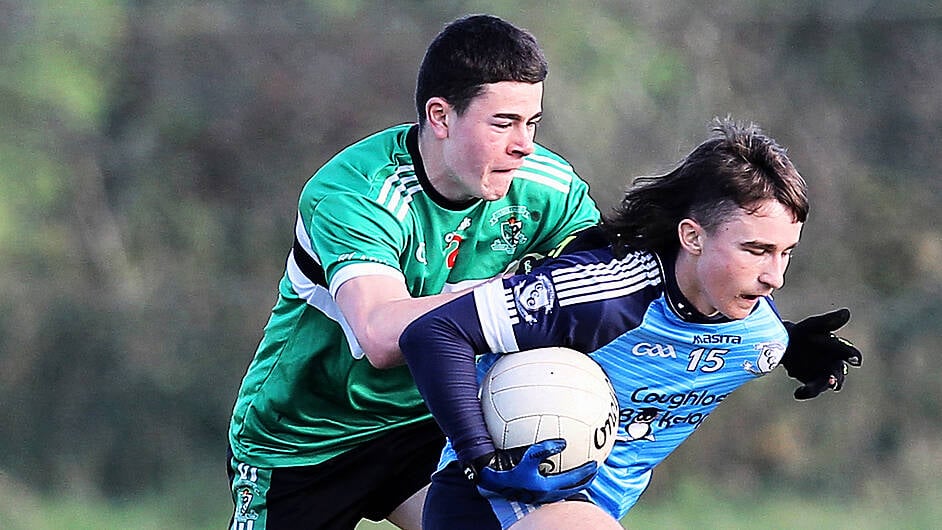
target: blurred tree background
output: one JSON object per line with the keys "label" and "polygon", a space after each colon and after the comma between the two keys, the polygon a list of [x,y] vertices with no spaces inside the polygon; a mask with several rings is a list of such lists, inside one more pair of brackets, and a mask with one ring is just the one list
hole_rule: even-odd
{"label": "blurred tree background", "polygon": [[733,495],[772,485],[812,495],[865,498],[918,496],[942,490],[942,369],[933,359],[942,341],[942,163],[942,7],[915,0],[670,1],[433,1],[295,0],[271,4],[246,0],[197,2],[0,0],[0,426],[0,492],[114,500],[184,492],[193,510],[228,511],[224,466],[227,424],[235,394],[267,318],[292,237],[297,193],[313,171],[342,147],[387,125],[415,120],[412,96],[416,71],[427,44],[446,22],[469,12],[493,12],[535,32],[551,60],[539,140],[572,160],[602,208],[610,207],[633,176],[667,170],[703,138],[714,115],[755,122],[785,145],[811,187],[813,212],[778,302],[787,319],[849,305],[855,317],[842,332],[865,351],[864,367],[852,371],[845,391],[803,403],[790,398],[795,383],[779,372],[739,391],[659,472],[645,500],[665,497],[682,478],[699,477],[714,490]]}

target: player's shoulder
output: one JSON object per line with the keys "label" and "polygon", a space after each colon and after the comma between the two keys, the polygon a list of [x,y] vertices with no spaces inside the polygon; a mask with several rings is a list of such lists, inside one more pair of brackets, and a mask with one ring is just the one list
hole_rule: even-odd
{"label": "player's shoulder", "polygon": [[[548,261],[528,274],[515,276],[504,280],[503,298],[497,299],[498,292],[493,294],[496,303],[503,301],[511,313],[511,323],[524,322],[534,323],[546,318],[553,319],[554,325],[562,326],[559,331],[573,325],[571,335],[590,351],[598,347],[600,340],[608,341],[637,324],[649,304],[662,293],[664,281],[659,262],[652,254],[642,252],[630,254],[622,258],[614,256],[610,246],[566,254]],[[581,336],[577,329],[586,330],[585,324],[593,330],[589,335]]]}
{"label": "player's shoulder", "polygon": [[394,157],[407,150],[406,141],[409,131],[416,125],[407,123],[395,125],[371,134],[343,149],[338,155],[350,158],[363,157],[380,159],[384,160]]}
{"label": "player's shoulder", "polygon": [[759,299],[754,309],[744,320],[754,326],[765,326],[777,330],[785,330],[784,324],[772,297],[768,296]]}
{"label": "player's shoulder", "polygon": [[534,144],[534,152],[526,158],[533,158],[539,162],[555,164],[573,171],[573,167],[571,163],[560,154],[542,144]]}
{"label": "player's shoulder", "polygon": [[595,275],[608,274],[614,271],[618,274],[622,274],[632,271],[644,271],[660,279],[662,275],[662,269],[658,257],[653,253],[642,250],[631,251],[622,257],[616,256],[611,245],[597,241],[594,247],[585,247],[568,251],[546,262],[546,267],[554,271],[571,269],[581,271],[586,274]]}
{"label": "player's shoulder", "polygon": [[610,298],[631,294],[647,287],[656,287],[661,285],[664,279],[660,262],[654,254],[644,251],[632,252],[623,257],[615,256],[610,245],[592,249],[587,249],[561,255],[548,261],[533,270],[532,274],[537,277],[552,278],[552,283],[562,299],[571,296],[579,299],[587,295],[594,298]]}
{"label": "player's shoulder", "polygon": [[541,145],[537,144],[533,153],[524,158],[523,164],[515,175],[515,181],[519,180],[521,184],[532,185],[538,188],[545,188],[568,194],[574,187],[580,189],[586,185],[577,174],[572,165],[563,157],[551,150]]}
{"label": "player's shoulder", "polygon": [[305,184],[302,195],[306,198],[315,200],[320,197],[346,193],[364,196],[375,200],[384,198],[398,202],[403,194],[408,195],[421,188],[415,173],[412,157],[406,143],[406,139],[412,124],[401,124],[375,133],[347,146],[321,166]]}

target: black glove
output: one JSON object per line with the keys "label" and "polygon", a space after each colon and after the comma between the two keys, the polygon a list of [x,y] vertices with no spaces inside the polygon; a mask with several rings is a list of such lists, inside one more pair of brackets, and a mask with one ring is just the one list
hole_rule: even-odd
{"label": "black glove", "polygon": [[832,333],[848,323],[850,316],[850,310],[843,308],[827,313],[808,317],[797,323],[784,321],[789,337],[789,344],[783,355],[781,362],[790,376],[804,384],[794,391],[795,398],[801,400],[815,397],[828,388],[840,391],[844,383],[848,364],[859,367],[862,362],[862,354],[850,341]]}
{"label": "black glove", "polygon": [[499,494],[508,499],[533,504],[549,503],[564,499],[587,487],[598,471],[598,464],[594,461],[564,472],[555,474],[546,474],[539,468],[545,459],[562,451],[565,447],[565,441],[560,439],[540,441],[530,446],[509,450],[499,450],[476,459],[472,464],[463,466],[466,477],[476,483],[482,488]]}

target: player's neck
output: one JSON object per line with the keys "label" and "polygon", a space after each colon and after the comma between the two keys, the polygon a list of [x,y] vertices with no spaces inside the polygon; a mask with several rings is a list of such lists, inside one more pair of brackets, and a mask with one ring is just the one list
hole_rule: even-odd
{"label": "player's neck", "polygon": [[681,248],[673,265],[676,282],[676,284],[681,294],[699,313],[708,318],[715,316],[719,313],[717,309],[705,301],[706,296],[697,280],[696,269],[696,257],[684,252]]}
{"label": "player's neck", "polygon": [[436,192],[450,202],[462,203],[472,199],[461,193],[460,184],[450,171],[445,163],[441,142],[434,138],[431,132],[426,129],[418,134],[418,147],[424,166],[428,182]]}
{"label": "player's neck", "polygon": [[463,190],[461,183],[453,174],[445,163],[441,142],[436,139],[428,129],[419,132],[417,141],[419,153],[423,163],[426,179],[425,185],[430,186],[434,191],[433,195],[441,199],[435,202],[445,202],[444,206],[451,208],[463,208],[479,199],[468,196]]}

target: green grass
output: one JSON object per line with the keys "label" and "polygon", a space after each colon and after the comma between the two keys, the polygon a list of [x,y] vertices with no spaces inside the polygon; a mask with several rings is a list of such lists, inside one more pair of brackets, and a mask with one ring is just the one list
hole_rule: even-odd
{"label": "green grass", "polygon": [[[799,497],[789,492],[766,491],[737,495],[711,489],[708,484],[682,481],[669,491],[660,491],[655,498],[645,497],[622,522],[626,528],[667,530],[678,529],[750,529],[857,530],[922,529],[939,528],[942,520],[942,484],[934,484],[920,490],[898,492],[890,485],[874,485],[872,493],[855,497]],[[7,485],[0,490],[0,527],[10,530],[145,530],[166,528],[203,529],[224,529],[230,510],[225,493],[214,489],[186,488],[190,491],[117,502],[91,499],[39,497]],[[390,530],[396,528],[387,523],[372,523],[364,521],[356,530]]]}
{"label": "green grass", "polygon": [[891,484],[876,485],[872,494],[855,497],[798,496],[789,492],[761,491],[745,496],[728,496],[704,483],[683,482],[671,492],[670,499],[665,495],[653,502],[643,498],[622,522],[626,528],[664,530],[698,528],[731,530],[735,529],[870,530],[925,529],[939,528],[942,520],[942,484],[937,484],[925,491],[897,493]]}

